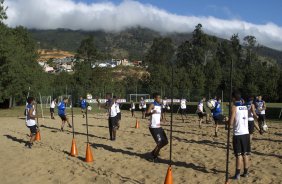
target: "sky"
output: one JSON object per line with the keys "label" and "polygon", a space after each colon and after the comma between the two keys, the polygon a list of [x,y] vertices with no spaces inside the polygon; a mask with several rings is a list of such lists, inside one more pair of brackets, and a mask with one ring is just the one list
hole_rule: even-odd
{"label": "sky", "polygon": [[29,28],[46,29],[67,28],[75,30],[98,30],[113,31],[117,32],[129,28],[139,26],[152,29],[165,34],[175,32],[181,33],[192,32],[197,24],[201,23],[205,32],[222,38],[228,39],[234,34],[238,34],[241,39],[248,35],[252,35],[256,37],[258,42],[263,45],[282,51],[282,14],[280,10],[282,6],[282,0],[181,0],[83,0],[5,0],[5,5],[9,7],[7,11],[8,19],[5,23],[12,27],[22,25]]}

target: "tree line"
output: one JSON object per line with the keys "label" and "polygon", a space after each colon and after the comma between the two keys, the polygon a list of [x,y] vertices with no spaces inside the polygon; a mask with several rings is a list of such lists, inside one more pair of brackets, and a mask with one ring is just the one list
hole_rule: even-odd
{"label": "tree line", "polygon": [[[246,36],[242,44],[237,34],[231,36],[230,40],[219,40],[215,37],[210,36],[204,33],[201,24],[197,25],[190,40],[186,40],[177,47],[170,38],[164,37],[155,38],[151,46],[144,56],[144,64],[143,68],[135,68],[135,73],[127,72],[133,69],[128,67],[108,68],[91,68],[92,64],[98,60],[105,59],[105,54],[96,48],[94,36],[90,36],[82,41],[77,51],[76,58],[85,60],[77,63],[74,68],[74,73],[70,74],[65,72],[58,74],[52,74],[44,73],[42,69],[37,62],[38,55],[37,50],[38,45],[31,37],[27,29],[20,26],[15,28],[11,28],[4,24],[3,20],[7,19],[2,0],[0,2],[0,103],[7,101],[11,101],[15,104],[24,104],[28,93],[32,96],[38,97],[39,91],[43,97],[49,95],[55,97],[66,94],[72,94],[77,100],[80,95],[86,96],[86,93],[90,93],[94,96],[103,97],[105,93],[110,92],[123,98],[130,93],[147,93],[160,92],[164,96],[170,96],[172,89],[176,98],[184,97],[193,100],[197,100],[202,96],[221,94],[222,89],[225,93],[224,94],[227,98],[229,87],[229,73],[231,61],[233,59],[234,67],[234,73],[233,80],[234,86],[242,91],[243,95],[254,95],[261,94],[267,97],[267,100],[273,102],[282,101],[282,70],[278,65],[260,57],[257,53],[257,43],[255,37],[251,36]],[[174,69],[174,86],[171,86],[172,66]]]}

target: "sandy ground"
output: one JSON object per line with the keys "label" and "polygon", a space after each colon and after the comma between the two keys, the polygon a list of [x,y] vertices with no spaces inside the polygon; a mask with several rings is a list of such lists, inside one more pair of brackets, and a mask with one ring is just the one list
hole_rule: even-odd
{"label": "sandy ground", "polygon": [[[169,145],[162,149],[159,164],[148,161],[150,151],[154,148],[155,144],[149,132],[146,120],[140,120],[140,129],[135,129],[135,118],[131,118],[128,112],[123,112],[121,125],[116,142],[108,141],[108,132],[106,114],[89,114],[89,137],[94,159],[94,163],[85,163],[86,135],[85,119],[80,115],[74,117],[76,135],[75,136],[79,154],[77,158],[69,156],[72,138],[71,129],[67,128],[63,133],[59,131],[61,121],[56,116],[56,120],[46,119],[40,119],[41,131],[41,141],[36,143],[31,150],[24,147],[29,131],[26,127],[23,119],[15,118],[0,118],[0,143],[1,147],[0,162],[0,183],[5,184],[50,183],[54,184],[77,183],[117,184],[121,183],[128,184],[160,184],[164,182],[169,161]],[[225,179],[226,139],[226,132],[222,126],[218,138],[213,137],[213,124],[204,124],[203,128],[199,130],[196,116],[189,116],[185,124],[176,118],[174,122],[172,167],[174,184],[199,183],[215,184],[224,183]],[[232,181],[232,183],[254,183],[259,184],[282,183],[282,122],[268,122],[270,129],[268,133],[261,136],[256,131],[252,144],[252,164],[249,178],[241,178],[240,182]],[[234,175],[234,155],[230,154],[230,173]],[[169,136],[168,126],[164,126]],[[140,117],[140,113],[136,114]]]}

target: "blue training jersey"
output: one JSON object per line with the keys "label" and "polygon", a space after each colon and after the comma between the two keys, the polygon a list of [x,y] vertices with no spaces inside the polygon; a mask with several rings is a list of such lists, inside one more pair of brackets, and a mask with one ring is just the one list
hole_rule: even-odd
{"label": "blue training jersey", "polygon": [[87,103],[85,99],[84,99],[82,100],[81,101],[81,107],[82,109],[86,109]]}
{"label": "blue training jersey", "polygon": [[215,106],[216,107],[212,110],[213,116],[214,117],[215,117],[221,114],[221,111],[220,102],[216,101]]}
{"label": "blue training jersey", "polygon": [[65,115],[65,107],[66,109],[64,101],[61,101],[58,105],[58,115]]}

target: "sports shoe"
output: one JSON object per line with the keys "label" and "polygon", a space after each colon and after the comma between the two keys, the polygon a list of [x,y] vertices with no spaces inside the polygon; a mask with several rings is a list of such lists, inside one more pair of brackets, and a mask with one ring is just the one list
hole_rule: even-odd
{"label": "sports shoe", "polygon": [[241,176],[243,177],[247,177],[245,178],[249,177],[249,173],[245,173]]}
{"label": "sports shoe", "polygon": [[240,180],[240,174],[238,174],[234,176],[233,179],[236,180]]}

